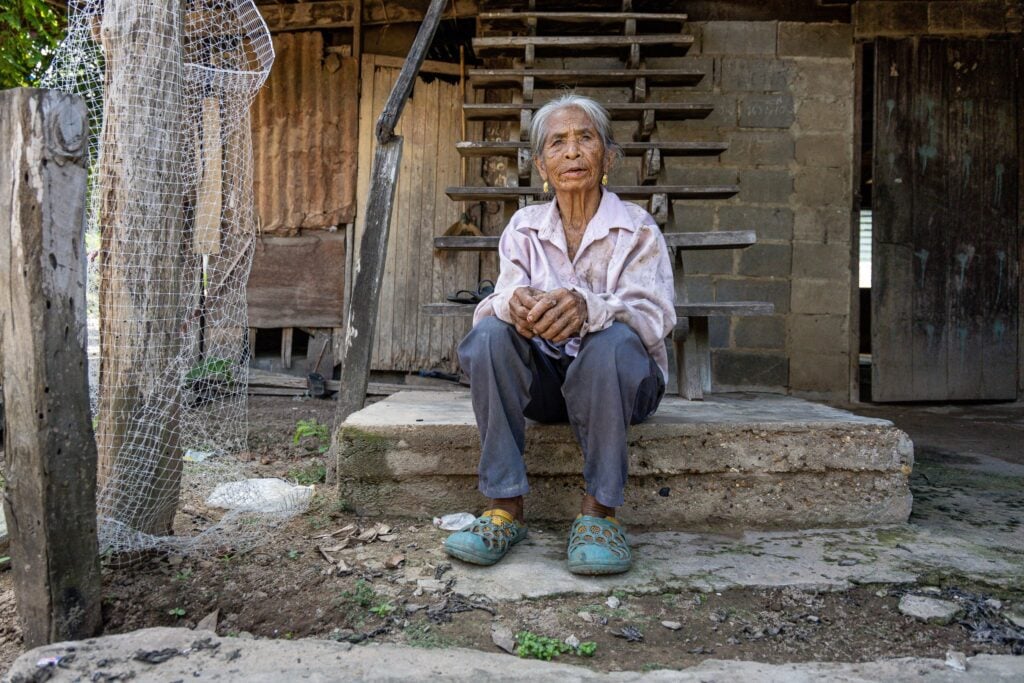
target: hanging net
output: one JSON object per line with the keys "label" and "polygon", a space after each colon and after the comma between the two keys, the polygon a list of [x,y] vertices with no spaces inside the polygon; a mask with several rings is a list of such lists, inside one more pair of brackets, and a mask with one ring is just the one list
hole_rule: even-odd
{"label": "hanging net", "polygon": [[[101,551],[117,553],[156,548],[240,547],[258,538],[262,522],[299,509],[306,491],[270,493],[243,479],[236,455],[247,447],[246,386],[249,354],[245,286],[251,266],[255,231],[249,110],[255,94],[267,78],[274,56],[269,32],[252,0],[80,0],[69,3],[68,32],[44,80],[44,86],[84,96],[90,110],[91,154],[88,248],[90,263],[90,380],[99,457],[98,517]],[[218,485],[232,486],[227,504],[215,508],[211,496]]]}

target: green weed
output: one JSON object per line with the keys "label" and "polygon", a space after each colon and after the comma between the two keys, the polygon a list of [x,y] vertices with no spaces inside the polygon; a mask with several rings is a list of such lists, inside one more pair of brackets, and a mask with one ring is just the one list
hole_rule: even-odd
{"label": "green weed", "polygon": [[307,420],[299,420],[296,424],[296,428],[293,437],[293,444],[298,445],[302,439],[309,437],[313,438],[317,444],[316,449],[318,453],[324,453],[328,450],[330,442],[330,432],[327,426],[318,422],[315,418]]}
{"label": "green weed", "polygon": [[558,639],[537,635],[529,631],[521,631],[516,635],[517,645],[516,654],[522,658],[531,658],[549,661],[558,655],[571,652],[578,655],[590,657],[596,652],[597,644],[592,641],[583,642],[576,648]]}

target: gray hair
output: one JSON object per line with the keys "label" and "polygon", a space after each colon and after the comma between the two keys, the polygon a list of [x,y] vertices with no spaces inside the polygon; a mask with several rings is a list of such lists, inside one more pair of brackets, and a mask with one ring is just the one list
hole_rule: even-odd
{"label": "gray hair", "polygon": [[542,154],[547,135],[547,126],[549,118],[558,111],[569,108],[578,108],[588,117],[593,124],[605,148],[605,154],[615,158],[621,153],[621,147],[613,140],[612,129],[609,114],[602,105],[593,99],[569,92],[547,103],[538,109],[533,118],[530,129],[530,143],[533,159],[540,159]]}

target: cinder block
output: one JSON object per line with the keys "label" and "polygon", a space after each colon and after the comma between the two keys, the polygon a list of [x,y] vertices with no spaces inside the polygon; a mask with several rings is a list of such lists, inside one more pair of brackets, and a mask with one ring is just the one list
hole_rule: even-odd
{"label": "cinder block", "polygon": [[703,25],[701,50],[703,55],[714,54],[736,55],[741,54],[761,54],[774,55],[776,51],[778,22],[711,21]]}
{"label": "cinder block", "polygon": [[787,340],[785,317],[777,315],[775,316],[745,317],[735,318],[733,322],[733,337],[737,348],[743,348],[777,350],[785,349]]}
{"label": "cinder block", "polygon": [[798,99],[797,122],[803,132],[818,132],[839,131],[852,135],[853,127],[853,103],[852,94],[849,100],[827,101],[808,99]]}
{"label": "cinder block", "polygon": [[793,88],[793,94],[801,98],[813,97],[818,99],[833,100],[844,100],[853,98],[854,78],[853,60],[839,62],[833,61],[802,60],[796,64]]}
{"label": "cinder block", "polygon": [[992,33],[1002,33],[1006,28],[1006,15],[1013,9],[1013,5],[1020,3],[1003,2],[990,0],[986,2],[971,2],[969,6],[964,8],[963,26],[965,31],[977,34]]}
{"label": "cinder block", "polygon": [[726,250],[721,251],[715,250],[709,251],[682,251],[683,272],[687,274],[701,275],[726,274],[733,274],[733,252]]}
{"label": "cinder block", "polygon": [[844,167],[849,168],[852,164],[852,138],[846,135],[836,134],[805,134],[798,137],[795,143],[795,159],[799,164],[809,166],[836,167]]}
{"label": "cinder block", "polygon": [[710,206],[699,206],[684,202],[677,202],[672,213],[673,222],[667,227],[666,232],[682,232],[711,231],[714,226],[714,208]]}
{"label": "cinder block", "polygon": [[736,169],[717,166],[697,166],[678,163],[678,158],[670,157],[666,161],[666,167],[664,173],[665,183],[671,185],[735,185],[738,181],[738,173]]}
{"label": "cinder block", "polygon": [[714,301],[714,285],[711,276],[692,276],[688,275],[683,278],[676,277],[676,300],[679,302],[709,302]]}
{"label": "cinder block", "polygon": [[709,320],[708,327],[708,340],[709,346],[713,349],[724,349],[731,347],[730,334],[730,322],[729,318],[721,317],[713,317]]}
{"label": "cinder block", "polygon": [[758,131],[739,130],[729,133],[727,139],[729,148],[719,157],[724,165],[786,166],[794,157],[795,153],[794,138],[789,130],[770,130]]}
{"label": "cinder block", "polygon": [[749,169],[740,171],[739,178],[741,191],[739,196],[742,202],[757,203],[771,203],[784,204],[788,202],[793,191],[793,178],[789,170],[771,170]]}
{"label": "cinder block", "polygon": [[713,390],[726,389],[778,389],[787,387],[789,376],[789,359],[781,353],[729,350],[720,350],[712,353],[712,368]]}
{"label": "cinder block", "polygon": [[802,352],[792,354],[789,382],[791,390],[795,392],[808,392],[818,394],[825,394],[841,397],[845,396],[849,389],[850,379],[849,357],[847,353],[822,353]]}
{"label": "cinder block", "polygon": [[[713,106],[712,112],[705,119],[691,119],[683,121],[670,121],[656,121],[658,136],[663,139],[675,139],[679,140],[690,139],[694,130],[709,128],[734,128],[737,124],[737,97],[728,95],[703,95],[698,99]],[[693,99],[693,94],[683,90],[673,90],[662,93],[657,101],[685,101]],[[676,99],[672,99],[672,93],[676,93]]]}
{"label": "cinder block", "polygon": [[793,279],[792,284],[792,296],[791,309],[793,313],[808,314],[827,314],[850,315],[851,296],[849,275],[844,279]]}
{"label": "cinder block", "polygon": [[787,208],[763,207],[743,205],[728,205],[718,208],[719,230],[755,230],[759,240],[788,240],[792,238],[794,226],[794,215],[792,210]]}
{"label": "cinder block", "polygon": [[773,128],[788,129],[793,123],[795,119],[795,104],[792,96],[786,95],[745,95],[739,101],[739,126],[747,128]]}
{"label": "cinder block", "polygon": [[792,246],[793,252],[793,274],[795,278],[822,278],[831,279],[841,277],[849,272],[851,265],[851,253],[849,244],[794,242]]}
{"label": "cinder block", "polygon": [[926,2],[918,1],[881,1],[862,0],[854,4],[853,21],[855,37],[860,38],[879,36],[900,36],[926,33],[928,28],[928,7]]}
{"label": "cinder block", "polygon": [[796,201],[803,205],[815,207],[834,206],[851,206],[853,189],[848,169],[803,167],[796,173],[795,184]]}
{"label": "cinder block", "polygon": [[849,342],[848,327],[849,317],[842,315],[790,315],[790,344],[794,354],[808,352],[820,352],[826,349],[837,350],[846,350]]}
{"label": "cinder block", "polygon": [[719,61],[720,87],[724,92],[784,92],[788,90],[793,70],[792,62],[766,58],[721,57]]}
{"label": "cinder block", "polygon": [[[692,93],[697,92],[709,92],[713,90],[717,81],[716,60],[721,59],[713,56],[699,56],[692,47],[685,57],[652,57],[645,59],[646,67],[653,69],[686,69],[703,71],[704,76],[699,82],[686,88],[686,92]],[[652,99],[662,89],[658,88],[652,91]],[[620,60],[616,68],[622,69],[622,65]],[[580,69],[586,69],[591,67],[581,66]]]}
{"label": "cinder block", "polygon": [[932,34],[958,35],[956,34],[1000,33],[1004,31],[1008,3],[994,0],[968,2],[958,1],[928,2],[928,31]]}
{"label": "cinder block", "polygon": [[794,224],[794,239],[808,242],[849,244],[852,238],[853,222],[853,217],[850,209],[836,208],[827,208],[817,209],[809,207],[800,207],[796,210]]}
{"label": "cinder block", "polygon": [[716,278],[715,287],[717,301],[765,301],[774,304],[776,314],[784,314],[790,311],[791,287],[789,279],[781,280],[746,278]]}
{"label": "cinder block", "polygon": [[739,275],[769,277],[788,277],[792,270],[792,263],[793,253],[789,244],[769,244],[759,243],[740,251],[738,271]]}
{"label": "cinder block", "polygon": [[849,24],[838,24],[786,22],[780,22],[778,33],[778,56],[837,58],[853,58],[853,27]]}

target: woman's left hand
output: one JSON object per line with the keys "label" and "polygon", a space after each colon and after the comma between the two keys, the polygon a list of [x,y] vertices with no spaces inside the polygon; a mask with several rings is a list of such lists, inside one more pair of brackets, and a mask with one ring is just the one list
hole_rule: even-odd
{"label": "woman's left hand", "polygon": [[554,343],[560,343],[579,333],[588,316],[588,311],[585,298],[577,292],[563,288],[559,288],[543,294],[528,314],[528,318],[536,335]]}

